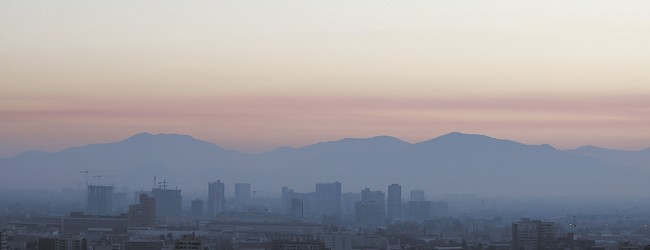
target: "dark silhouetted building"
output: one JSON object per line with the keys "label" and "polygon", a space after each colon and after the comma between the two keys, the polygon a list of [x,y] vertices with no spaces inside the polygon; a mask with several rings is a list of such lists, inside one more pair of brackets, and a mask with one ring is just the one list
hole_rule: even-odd
{"label": "dark silhouetted building", "polygon": [[215,217],[217,214],[225,211],[225,185],[220,180],[216,180],[218,181],[208,183],[208,192],[207,217]]}
{"label": "dark silhouetted building", "polygon": [[[38,249],[41,250],[52,250],[56,249],[57,245],[57,238],[47,237],[43,238],[39,238],[38,241]],[[5,250],[7,249],[3,249],[1,250]]]}
{"label": "dark silhouetted building", "polygon": [[88,196],[87,203],[87,211],[89,214],[102,215],[108,215],[112,213],[113,203],[112,205],[113,193],[113,186],[89,185],[87,187]]}
{"label": "dark silhouetted building", "polygon": [[156,222],[156,204],[154,199],[146,194],[140,194],[139,200],[139,204],[130,205],[127,215],[128,221],[129,226],[134,227],[150,227],[155,226]]}
{"label": "dark silhouetted building", "polygon": [[398,184],[392,184],[388,186],[387,209],[387,217],[391,220],[395,220],[400,218],[402,213],[401,208],[402,204],[401,191],[401,186]]}
{"label": "dark silhouetted building", "polygon": [[152,195],[155,201],[155,209],[157,217],[176,217],[181,216],[182,210],[182,201],[181,190],[175,189],[174,190],[161,188],[154,188],[152,191]]}

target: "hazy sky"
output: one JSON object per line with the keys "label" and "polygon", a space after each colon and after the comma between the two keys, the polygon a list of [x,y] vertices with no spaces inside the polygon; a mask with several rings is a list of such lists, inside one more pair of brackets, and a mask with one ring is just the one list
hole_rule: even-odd
{"label": "hazy sky", "polygon": [[31,149],[52,151],[89,143],[117,141],[141,131],[189,134],[234,150],[259,151],[285,145],[300,146],[318,141],[388,134],[414,143],[453,131],[477,133],[534,144],[548,143],[564,149],[588,144],[615,148],[638,149],[650,146],[650,1],[593,0],[523,1],[446,0],[402,1],[36,1],[0,0],[0,158]]}

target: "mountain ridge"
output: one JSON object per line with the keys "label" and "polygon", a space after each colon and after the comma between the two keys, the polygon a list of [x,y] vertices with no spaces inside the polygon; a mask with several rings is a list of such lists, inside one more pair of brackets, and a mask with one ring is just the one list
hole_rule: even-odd
{"label": "mountain ridge", "polygon": [[219,179],[235,182],[250,182],[264,189],[279,189],[282,185],[313,186],[315,182],[340,181],[352,190],[359,190],[363,187],[378,188],[377,184],[402,183],[406,186],[436,190],[451,190],[468,193],[513,194],[551,194],[563,192],[584,193],[599,192],[603,194],[633,193],[648,187],[642,180],[649,175],[633,167],[617,166],[596,158],[556,149],[548,144],[532,145],[482,135],[453,132],[428,140],[416,143],[411,143],[386,135],[367,138],[345,138],[341,140],[317,143],[297,148],[282,148],[260,153],[246,153],[225,149],[215,144],[186,135],[170,134],[153,134],[142,132],[117,142],[92,144],[52,153],[28,152],[10,158],[0,159],[0,170],[10,174],[0,176],[0,188],[15,188],[24,185],[24,180],[33,180],[36,185],[74,187],[82,186],[79,172],[86,170],[107,176],[106,180],[118,185],[140,188],[154,175],[162,178],[190,180],[185,189],[200,192],[206,182]]}

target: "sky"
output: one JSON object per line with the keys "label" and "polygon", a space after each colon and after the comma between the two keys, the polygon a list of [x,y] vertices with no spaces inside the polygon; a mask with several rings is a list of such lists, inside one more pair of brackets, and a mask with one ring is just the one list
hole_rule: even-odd
{"label": "sky", "polygon": [[170,1],[26,1],[0,0],[0,157],[8,157],[27,150],[59,151],[72,146],[121,140],[139,132],[188,134],[227,148],[256,153],[282,146],[298,146],[350,137],[389,135],[411,142],[420,142],[454,131],[484,134],[531,144],[548,144],[564,149],[587,145],[633,150],[650,148],[650,1],[551,0],[547,1],[418,0],[406,1]]}

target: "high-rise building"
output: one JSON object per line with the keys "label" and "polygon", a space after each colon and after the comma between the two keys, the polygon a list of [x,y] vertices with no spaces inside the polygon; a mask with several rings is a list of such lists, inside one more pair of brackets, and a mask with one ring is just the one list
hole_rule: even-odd
{"label": "high-rise building", "polygon": [[342,215],[347,216],[354,216],[356,203],[361,200],[361,198],[360,193],[354,193],[348,192],[350,193],[343,193],[341,197],[342,202],[341,200],[342,207],[341,209]]}
{"label": "high-rise building", "polygon": [[291,210],[291,202],[295,195],[294,194],[294,190],[291,189],[283,185],[281,193],[282,205],[282,210],[285,214],[289,214]]}
{"label": "high-rise building", "polygon": [[154,198],[150,197],[146,194],[140,194],[140,195],[138,204],[130,205],[127,215],[129,226],[134,227],[150,227],[155,226],[156,222],[156,207]]}
{"label": "high-rise building", "polygon": [[0,231],[0,250],[7,250],[8,248],[8,232],[4,231]]}
{"label": "high-rise building", "polygon": [[340,215],[341,211],[341,182],[334,182],[332,183],[317,183],[315,187],[315,197],[314,203],[315,202],[313,209],[317,216],[323,216]]}
{"label": "high-rise building", "polygon": [[424,190],[418,189],[414,190],[413,189],[410,193],[410,201],[422,201],[426,200],[425,198],[425,194]]}
{"label": "high-rise building", "polygon": [[361,191],[361,201],[372,201],[380,204],[384,204],[385,202],[385,194],[381,191],[373,191],[368,188],[365,188],[365,189]]}
{"label": "high-rise building", "polygon": [[235,195],[234,199],[237,207],[242,207],[250,203],[251,199],[251,184],[249,183],[236,183],[235,186]]}
{"label": "high-rise building", "polygon": [[392,184],[388,186],[387,209],[387,217],[391,220],[395,220],[400,218],[401,216],[401,206],[402,202],[401,193],[401,186],[398,184]]}
{"label": "high-rise building", "polygon": [[304,206],[303,199],[299,198],[292,198],[290,204],[290,213],[289,213],[291,217],[299,219],[302,219],[304,214]]}
{"label": "high-rise building", "polygon": [[194,199],[196,200],[191,201],[191,215],[195,217],[202,217],[203,215],[203,206],[204,208],[203,202],[204,204],[203,200],[198,199]]}
{"label": "high-rise building", "polygon": [[163,188],[154,188],[152,191],[152,195],[155,201],[155,209],[157,217],[177,217],[181,215],[182,211],[182,201],[181,190],[176,189],[172,190],[171,189],[167,189]]}
{"label": "high-rise building", "polygon": [[220,180],[216,180],[218,181],[208,183],[208,203],[207,208],[208,206],[207,213],[208,211],[207,217],[215,217],[217,214],[225,211],[225,185]]}
{"label": "high-rise building", "polygon": [[535,220],[531,220],[528,218],[522,218],[521,220],[512,224],[512,229],[513,249],[520,250],[530,250],[547,249],[552,248],[552,245],[555,238],[556,228],[554,222]]}
{"label": "high-rise building", "polygon": [[384,225],[385,217],[385,194],[381,191],[373,191],[367,188],[361,191],[361,201],[356,203],[355,211],[356,213],[356,219],[357,223],[369,227],[376,227]]}
{"label": "high-rise building", "polygon": [[87,204],[87,211],[89,214],[102,215],[108,215],[112,213],[113,186],[92,185],[88,185],[87,188],[88,195]]}

